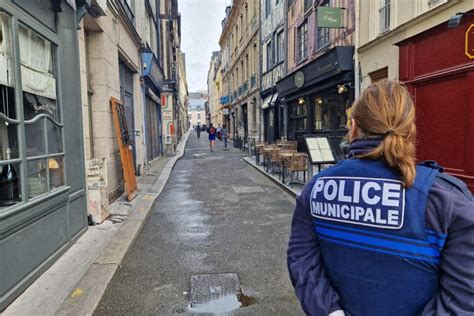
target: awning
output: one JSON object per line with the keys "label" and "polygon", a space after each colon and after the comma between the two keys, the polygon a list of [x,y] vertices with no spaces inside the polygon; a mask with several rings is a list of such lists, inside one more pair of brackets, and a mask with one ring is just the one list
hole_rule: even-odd
{"label": "awning", "polygon": [[265,109],[269,108],[271,100],[272,100],[273,94],[268,96],[263,100],[261,107],[261,109]]}
{"label": "awning", "polygon": [[275,106],[276,102],[278,98],[278,93],[273,93],[273,94],[266,97],[262,103],[261,109],[267,109],[267,108]]}
{"label": "awning", "polygon": [[270,103],[272,103],[269,105],[273,106],[276,105],[278,98],[278,93],[274,93],[272,99]]}

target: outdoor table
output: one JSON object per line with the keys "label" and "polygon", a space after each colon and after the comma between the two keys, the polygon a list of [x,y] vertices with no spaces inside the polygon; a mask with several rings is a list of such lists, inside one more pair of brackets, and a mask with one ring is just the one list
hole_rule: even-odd
{"label": "outdoor table", "polygon": [[267,161],[269,157],[271,160],[271,156],[273,149],[274,147],[275,149],[275,145],[265,145],[263,148],[264,165],[265,171],[268,171],[268,165]]}
{"label": "outdoor table", "polygon": [[279,154],[282,160],[282,181],[283,185],[285,183],[286,163],[291,161],[291,159],[293,155],[296,151],[283,151],[285,152],[280,152],[280,154]]}
{"label": "outdoor table", "polygon": [[256,162],[258,166],[260,163],[260,155],[263,151],[263,149],[265,146],[265,144],[261,143],[262,144],[257,144],[255,145],[256,155]]}

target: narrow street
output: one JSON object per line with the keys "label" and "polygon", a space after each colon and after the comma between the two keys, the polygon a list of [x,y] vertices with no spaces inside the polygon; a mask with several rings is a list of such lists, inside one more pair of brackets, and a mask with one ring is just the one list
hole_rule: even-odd
{"label": "narrow street", "polygon": [[246,307],[235,309],[233,314],[246,315],[298,315],[302,314],[289,279],[286,266],[286,250],[291,219],[295,200],[285,192],[240,159],[244,154],[230,146],[227,151],[222,150],[222,143],[218,141],[215,151],[211,153],[208,148],[207,133],[202,133],[199,140],[194,132],[189,136],[184,157],[178,161],[164,190],[155,203],[145,225],[124,259],[121,267],[115,275],[94,315],[152,315],[190,314],[191,275],[237,273],[243,294],[248,296]]}

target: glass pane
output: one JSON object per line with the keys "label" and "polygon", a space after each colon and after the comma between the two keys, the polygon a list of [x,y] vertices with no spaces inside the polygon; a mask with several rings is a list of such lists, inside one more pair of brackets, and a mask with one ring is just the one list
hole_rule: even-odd
{"label": "glass pane", "polygon": [[45,148],[44,131],[44,119],[40,119],[34,123],[25,125],[26,150],[27,157],[32,157],[46,154]]}
{"label": "glass pane", "polygon": [[11,22],[11,18],[5,14],[0,12],[0,85],[4,87],[14,87],[14,67],[12,49],[12,39]]}
{"label": "glass pane", "polygon": [[48,158],[48,164],[50,175],[50,186],[51,190],[64,186],[64,162],[63,164],[64,158],[62,157],[56,157],[52,158]]}
{"label": "glass pane", "polygon": [[48,148],[48,152],[49,154],[60,153],[63,151],[62,140],[62,128],[57,126],[54,124],[49,120],[47,120],[47,126]]}
{"label": "glass pane", "polygon": [[48,192],[47,185],[47,181],[46,174],[47,170],[46,165],[46,160],[44,159],[32,161],[27,162],[27,175],[29,198],[34,197],[42,194]]}
{"label": "glass pane", "polygon": [[[5,85],[2,84],[2,79],[0,78],[0,113],[5,116],[12,119],[16,119],[17,117],[16,113],[15,100],[14,89]],[[2,70],[3,72],[2,66],[0,60],[0,77],[1,75]],[[0,54],[0,58],[1,60],[1,56]]]}
{"label": "glass pane", "polygon": [[45,39],[34,31],[23,25],[20,25],[19,32],[20,51],[21,61],[22,89],[24,93],[24,105],[25,119],[28,120],[39,114],[48,114],[58,120],[59,116],[56,105],[56,83],[54,54],[55,48],[53,44]]}
{"label": "glass pane", "polygon": [[0,160],[6,160],[19,158],[17,125],[11,124],[5,121],[0,118]]}
{"label": "glass pane", "polygon": [[0,166],[0,210],[5,207],[18,203],[21,199],[20,172],[20,164],[10,164],[6,165]]}

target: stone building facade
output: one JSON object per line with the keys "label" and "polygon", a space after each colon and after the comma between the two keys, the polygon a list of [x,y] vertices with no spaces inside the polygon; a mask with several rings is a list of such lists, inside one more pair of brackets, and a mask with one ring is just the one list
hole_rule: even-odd
{"label": "stone building facade", "polygon": [[255,138],[260,138],[260,105],[259,82],[260,78],[259,55],[260,46],[259,27],[259,19],[260,1],[236,0],[226,11],[226,17],[222,24],[223,28],[219,43],[223,57],[222,62],[222,90],[223,98],[222,102],[229,111],[229,131],[230,137]]}

